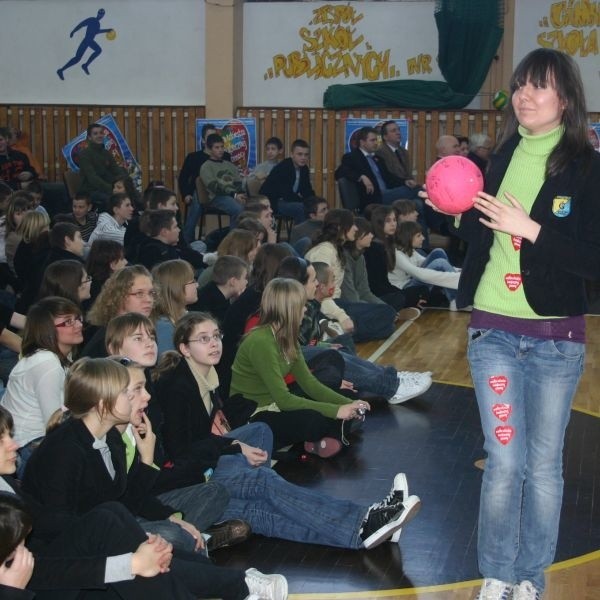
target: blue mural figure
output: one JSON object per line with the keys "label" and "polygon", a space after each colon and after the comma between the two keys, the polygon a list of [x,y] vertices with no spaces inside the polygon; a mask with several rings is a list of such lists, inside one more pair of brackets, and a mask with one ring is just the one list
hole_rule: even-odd
{"label": "blue mural figure", "polygon": [[102,48],[98,45],[94,39],[97,35],[111,31],[111,29],[100,29],[100,20],[105,16],[105,10],[101,8],[98,12],[96,17],[91,17],[83,20],[74,28],[70,34],[71,39],[79,29],[85,27],[86,31],[84,37],[79,46],[74,57],[67,62],[63,67],[57,70],[57,74],[60,79],[64,80],[63,72],[67,69],[76,64],[81,60],[86,50],[91,49],[92,53],[86,62],[82,66],[83,71],[88,75],[90,74],[88,68],[91,63],[102,53]]}

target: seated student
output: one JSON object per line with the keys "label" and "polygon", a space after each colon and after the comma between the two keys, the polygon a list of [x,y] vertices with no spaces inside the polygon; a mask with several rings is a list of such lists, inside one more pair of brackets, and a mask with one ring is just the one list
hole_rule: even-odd
{"label": "seated student", "polygon": [[404,307],[422,307],[426,302],[429,296],[429,289],[424,286],[416,286],[402,290],[391,283],[388,276],[395,266],[395,236],[397,228],[397,219],[395,209],[390,206],[376,205],[371,212],[371,223],[373,228],[374,238],[370,246],[365,250],[364,254],[370,289],[381,299],[393,305],[404,302]]}
{"label": "seated student", "polygon": [[[390,494],[384,501],[367,507],[321,494],[289,483],[270,468],[271,430],[263,423],[254,423],[231,430],[229,425],[232,415],[219,399],[219,382],[215,369],[221,355],[221,332],[210,314],[191,312],[178,323],[175,335],[176,353],[166,353],[158,367],[156,390],[165,415],[164,440],[169,457],[175,464],[194,455],[203,456],[212,462],[214,470],[212,480],[222,483],[230,494],[230,501],[222,518],[247,520],[255,533],[301,542],[327,545],[351,549],[372,548],[390,539],[396,530],[415,516],[421,503],[417,496],[408,496],[404,475],[396,477]],[[347,417],[352,418],[355,414],[348,412]]]}
{"label": "seated student", "polygon": [[247,320],[259,310],[263,291],[267,284],[274,276],[282,260],[292,254],[287,248],[278,244],[266,244],[260,246],[250,272],[249,283],[246,289],[230,307],[222,324],[223,330],[223,354],[217,368],[221,385],[221,393],[224,398],[228,397],[231,374],[231,369],[238,347],[239,343],[245,332]]}
{"label": "seated student", "polygon": [[[260,241],[256,234],[256,229],[252,227],[253,231],[242,229],[235,229],[231,230],[219,245],[217,249],[217,256],[237,256],[249,265],[252,265],[261,245]],[[209,265],[200,275],[198,279],[199,286],[202,287],[211,281],[214,265]]]}
{"label": "seated student", "polygon": [[88,255],[86,263],[86,269],[88,274],[92,279],[90,291],[90,298],[92,305],[105,283],[113,273],[125,267],[127,262],[124,256],[124,248],[120,243],[110,240],[104,240],[100,239],[95,241],[91,246]]}
{"label": "seated student", "polygon": [[134,209],[130,199],[126,194],[119,193],[111,195],[108,200],[107,211],[100,214],[97,224],[88,241],[88,247],[97,239],[110,239],[118,242],[124,245],[124,238],[127,227],[127,223],[132,217]]}
{"label": "seated student", "polygon": [[[5,211],[5,250],[6,262],[12,274],[14,274],[14,259],[17,248],[22,239],[17,230],[27,212],[31,211],[31,196],[25,191],[20,191],[12,194],[8,199]],[[11,277],[8,273],[6,277]]]}
{"label": "seated student", "polygon": [[355,355],[353,344],[347,343],[352,341],[347,334],[341,335],[329,328],[330,324],[320,311],[320,304],[323,298],[331,296],[333,287],[333,275],[330,267],[324,263],[311,263],[292,256],[283,260],[277,272],[277,277],[289,277],[298,281],[304,286],[307,297],[306,310],[300,326],[298,339],[302,353],[307,362],[327,350],[337,350],[344,361],[344,378],[351,386],[345,386],[361,397],[370,396],[386,398],[389,404],[397,404],[423,394],[432,385],[431,372],[420,373],[416,372],[398,371],[393,367],[380,365],[363,359]]}
{"label": "seated student", "polygon": [[[70,369],[65,385],[65,405],[71,416],[48,434],[30,460],[23,483],[23,490],[41,505],[56,537],[66,528],[75,527],[85,514],[106,502],[122,503],[134,514],[151,519],[171,516],[176,512],[148,492],[159,471],[144,462],[133,462],[127,474],[127,451],[122,438],[115,426],[127,423],[130,417],[132,394],[128,388],[130,377],[127,369],[116,361],[102,359],[81,359]],[[198,552],[179,552],[175,549],[171,569],[197,597],[215,597],[243,599],[252,591],[252,573],[215,566]],[[269,578],[273,587],[281,590],[276,595],[274,589],[265,597],[280,600],[287,598],[287,585],[282,576]]]}
{"label": "seated student", "polygon": [[81,262],[73,260],[62,260],[51,263],[45,270],[41,283],[39,293],[39,300],[51,296],[55,296],[67,299],[74,303],[83,311],[83,307],[87,306],[87,302],[90,298],[90,291],[92,279],[88,275],[84,266]]}
{"label": "seated student", "polygon": [[[306,301],[305,289],[296,281],[277,277],[268,283],[262,295],[259,325],[244,337],[237,351],[231,370],[230,400],[237,395],[258,404],[252,420],[266,422],[273,432],[275,449],[299,442],[306,442],[305,449],[325,457],[333,456],[341,450],[344,437],[343,421],[353,418],[358,406],[369,408],[367,403],[360,401],[353,402],[320,383],[310,372],[299,349],[297,339]],[[289,392],[284,379],[290,372],[309,399],[299,397]]]}
{"label": "seated student", "polygon": [[31,165],[27,156],[21,152],[14,150],[9,146],[10,132],[6,127],[0,127],[0,181],[4,182],[14,190],[20,190],[23,183],[27,183],[36,179],[38,175],[35,170]]}
{"label": "seated student", "polygon": [[50,216],[46,208],[43,203],[44,199],[44,189],[41,183],[36,180],[27,185],[27,191],[31,196],[33,200],[32,205],[32,209],[42,213],[49,217]]}
{"label": "seated student", "polygon": [[317,235],[322,231],[323,221],[329,209],[327,201],[324,198],[316,196],[311,196],[305,200],[305,208],[306,220],[292,228],[289,242],[294,246],[302,257],[310,246]]}
{"label": "seated student", "polygon": [[231,216],[231,221],[234,225],[237,217],[242,210],[247,198],[243,190],[243,182],[239,174],[237,167],[230,162],[223,159],[224,149],[224,142],[222,137],[216,133],[208,136],[206,142],[209,158],[200,169],[200,177],[207,190],[209,198],[209,206],[219,209]]}
{"label": "seated student", "polygon": [[[69,600],[81,600],[119,597],[124,600],[159,597],[186,600],[193,596],[168,572],[172,559],[172,546],[157,536],[146,536],[129,512],[115,504],[104,504],[89,512],[73,527],[63,530],[53,542],[49,543],[44,537],[45,531],[41,508],[28,496],[24,496],[20,486],[12,477],[15,470],[15,451],[17,446],[12,437],[13,422],[9,412],[0,407],[0,539],[0,597],[12,600],[38,598]],[[33,556],[23,543],[24,539],[34,550]]]}
{"label": "seated student", "polygon": [[341,288],[341,299],[352,302],[363,302],[375,304],[388,304],[398,311],[396,319],[401,320],[413,320],[419,317],[422,312],[414,307],[404,308],[404,297],[399,294],[395,299],[396,303],[386,302],[375,295],[370,289],[364,255],[364,251],[371,246],[373,235],[371,224],[365,218],[355,217],[355,224],[357,228],[355,240],[346,242],[344,249],[344,276]]}
{"label": "seated student", "polygon": [[18,329],[22,329],[25,323],[25,319],[24,315],[14,312],[12,308],[4,303],[0,302],[0,398],[2,397],[10,373],[18,362],[22,349],[22,340],[20,336],[9,329],[8,326]]}
{"label": "seated student", "polygon": [[143,265],[126,266],[115,272],[110,276],[87,315],[89,323],[97,328],[92,337],[86,343],[81,352],[81,356],[99,357],[106,356],[104,337],[107,325],[112,318],[121,314],[133,312],[147,316],[151,314],[154,305],[156,294],[150,272]]}
{"label": "seated student", "polygon": [[310,180],[309,162],[310,148],[307,142],[301,139],[297,139],[292,143],[290,156],[277,164],[270,172],[260,189],[259,193],[268,197],[275,213],[293,218],[295,224],[302,222],[304,218],[304,201],[309,197],[315,195]]}
{"label": "seated student", "polygon": [[[392,207],[395,211],[398,224],[405,222],[419,222],[419,215],[416,204],[413,200],[405,199],[400,199],[392,202]],[[429,232],[427,227],[423,227],[422,229],[424,237],[423,244],[423,251],[429,251]]]}
{"label": "seated student", "polygon": [[[148,187],[144,194],[144,206],[147,211],[166,210],[174,212],[178,225],[179,207],[175,193],[163,185],[156,184]],[[146,234],[140,231],[141,217],[136,217],[129,222],[126,230],[124,241],[126,258],[132,263],[137,263],[140,246],[148,241]],[[180,229],[177,245],[179,257],[187,261],[196,269],[204,269],[203,255],[207,246],[201,241],[195,241],[188,244],[182,234]]]}
{"label": "seated student", "polygon": [[266,160],[256,165],[249,175],[248,180],[249,185],[254,180],[256,184],[263,183],[273,168],[279,163],[281,155],[283,151],[283,142],[277,137],[269,137],[265,143],[265,154]]}
{"label": "seated student", "polygon": [[156,326],[156,331],[159,354],[173,349],[173,334],[176,322],[187,312],[187,307],[194,304],[198,299],[198,287],[193,270],[190,264],[182,260],[170,260],[157,264],[152,271],[152,276],[158,292],[151,316]]}
{"label": "seated student", "polygon": [[198,299],[193,308],[200,311],[209,312],[219,323],[223,323],[231,305],[246,289],[248,282],[248,264],[238,257],[225,255],[219,257],[214,266],[212,274],[212,281],[200,289],[198,293]]}
{"label": "seated student", "polygon": [[129,176],[120,176],[113,181],[112,188],[112,194],[121,193],[126,194],[130,199],[133,205],[136,210],[144,210],[142,198],[131,177]]}
{"label": "seated student", "polygon": [[98,219],[98,215],[94,209],[90,196],[87,193],[77,192],[72,201],[72,212],[70,213],[56,215],[55,220],[57,222],[65,221],[74,223],[78,228],[85,243],[88,242],[91,235],[96,227]]}
{"label": "seated student", "polygon": [[54,225],[50,230],[48,237],[50,248],[48,255],[45,262],[45,267],[57,261],[64,260],[74,260],[83,263],[83,257],[85,244],[77,226],[71,223],[59,222]]}
{"label": "seated student", "polygon": [[396,236],[395,266],[392,271],[388,273],[389,280],[394,286],[404,289],[414,286],[428,285],[430,289],[434,286],[441,287],[449,303],[450,311],[456,311],[456,295],[461,271],[451,265],[444,250],[440,248],[435,249],[425,257],[415,251],[421,247],[424,238],[421,227],[418,223],[406,222],[400,224]]}
{"label": "seated student", "polygon": [[81,311],[78,306],[69,300],[57,297],[47,297],[32,306],[28,313],[23,336],[22,349],[22,357],[10,374],[5,393],[0,403],[11,413],[16,425],[15,438],[19,446],[18,452],[20,457],[19,474],[21,476],[26,462],[45,434],[48,421],[54,412],[63,405],[63,390],[66,368],[71,364],[72,352],[83,340]]}
{"label": "seated student", "polygon": [[136,262],[143,265],[150,270],[155,265],[162,262],[181,258],[180,253],[177,247],[180,231],[174,212],[169,210],[146,210],[141,218],[140,230],[146,237],[139,247]]}
{"label": "seated student", "polygon": [[354,242],[357,229],[354,223],[354,216],[348,209],[334,209],[326,214],[321,235],[316,239],[316,243],[306,254],[306,258],[312,261],[326,262],[334,271],[334,293],[332,298],[325,299],[322,304],[322,312],[327,316],[338,321],[345,332],[352,333],[355,342],[386,338],[393,333],[396,311],[390,306],[386,304],[368,304],[360,302],[351,302],[341,299],[341,289],[344,277],[344,268],[345,260],[343,250],[345,242]]}

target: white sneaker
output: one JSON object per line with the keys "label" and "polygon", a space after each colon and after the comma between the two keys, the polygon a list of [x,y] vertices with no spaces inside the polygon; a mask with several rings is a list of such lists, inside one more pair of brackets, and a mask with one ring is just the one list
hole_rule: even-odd
{"label": "white sneaker", "polygon": [[286,600],[288,597],[288,584],[286,579],[283,575],[275,574],[264,574],[253,567],[245,571],[245,580],[250,593],[247,598],[252,598],[252,600]]}
{"label": "white sneaker", "polygon": [[479,592],[475,600],[509,600],[512,596],[513,586],[509,583],[499,580],[491,578],[485,578]]}
{"label": "white sneaker", "polygon": [[397,373],[398,379],[398,387],[394,395],[388,401],[389,404],[399,404],[416,397],[422,394],[428,390],[432,384],[431,373],[427,372],[423,373],[402,371]]}
{"label": "white sneaker", "polygon": [[526,580],[513,587],[513,593],[512,600],[538,600],[541,598],[541,594],[530,581]]}

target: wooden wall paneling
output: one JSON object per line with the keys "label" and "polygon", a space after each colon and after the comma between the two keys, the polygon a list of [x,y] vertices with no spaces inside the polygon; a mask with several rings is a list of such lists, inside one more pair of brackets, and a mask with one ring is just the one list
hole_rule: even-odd
{"label": "wooden wall paneling", "polygon": [[176,154],[175,137],[173,131],[173,112],[171,108],[162,109],[161,120],[164,133],[164,143],[161,147],[161,158],[160,169],[163,181],[168,182],[168,188],[175,190],[174,185],[175,175],[177,171],[176,162]]}
{"label": "wooden wall paneling", "polygon": [[335,183],[335,178],[334,173],[336,166],[336,151],[337,147],[336,138],[336,126],[338,122],[336,112],[332,110],[324,111],[326,119],[324,146],[326,148],[325,163],[327,171],[327,187],[324,191],[324,196],[328,201],[331,207],[342,205],[337,196],[337,187]]}
{"label": "wooden wall paneling", "polygon": [[136,145],[137,157],[142,170],[144,182],[148,182],[152,179],[150,171],[150,162],[148,153],[146,150],[147,146],[148,132],[149,127],[148,120],[148,109],[144,107],[136,108],[136,130],[138,134],[136,137],[137,139]]}

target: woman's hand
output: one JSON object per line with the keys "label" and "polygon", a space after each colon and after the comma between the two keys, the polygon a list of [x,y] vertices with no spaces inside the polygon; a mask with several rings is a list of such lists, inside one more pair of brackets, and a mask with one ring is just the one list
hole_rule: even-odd
{"label": "woman's hand", "polygon": [[338,419],[349,420],[351,419],[362,418],[358,411],[359,408],[366,410],[370,410],[370,406],[369,403],[363,400],[357,400],[345,405],[339,407],[338,411],[336,415]]}
{"label": "woman's hand", "polygon": [[136,551],[132,556],[131,571],[132,575],[146,577],[153,577],[160,573],[165,573],[169,571],[169,567],[173,556],[173,550],[172,545],[158,535],[148,534],[148,540],[139,545]]}
{"label": "woman's hand", "polygon": [[354,386],[355,385],[351,382],[346,380],[342,380],[340,385],[340,389],[342,390],[346,390],[350,391],[355,392],[357,391]]}
{"label": "woman's hand", "polygon": [[142,412],[142,423],[137,426],[132,426],[133,433],[138,451],[141,459],[143,463],[150,466],[154,461],[154,455],[156,440],[156,435],[153,431],[151,422],[146,414]]}
{"label": "woman's hand", "polygon": [[[34,558],[30,551],[25,547],[24,542],[21,542],[12,554],[0,567],[0,584],[19,589],[25,589],[31,577],[34,566]],[[12,558],[12,562],[9,567],[7,564]]]}
{"label": "woman's hand", "polygon": [[239,441],[237,442],[240,446],[243,454],[250,465],[256,467],[263,465],[267,461],[268,457],[268,453],[266,451],[259,448],[253,447]]}
{"label": "woman's hand", "polygon": [[195,549],[197,551],[204,548],[204,541],[199,530],[192,524],[176,516],[172,515],[171,515],[168,520],[178,525],[192,536],[196,542]]}
{"label": "woman's hand", "polygon": [[418,196],[423,199],[428,206],[432,208],[435,212],[453,217],[454,218],[460,218],[461,213],[457,214],[446,212],[441,210],[431,202],[427,193],[425,184],[423,184],[423,191],[418,191]]}
{"label": "woman's hand", "polygon": [[480,218],[479,221],[488,228],[502,232],[514,236],[519,236],[530,241],[531,243],[535,243],[541,227],[535,220],[531,219],[517,199],[511,194],[506,191],[504,195],[510,204],[503,203],[495,197],[484,192],[479,192],[474,207],[484,214],[488,219]]}

